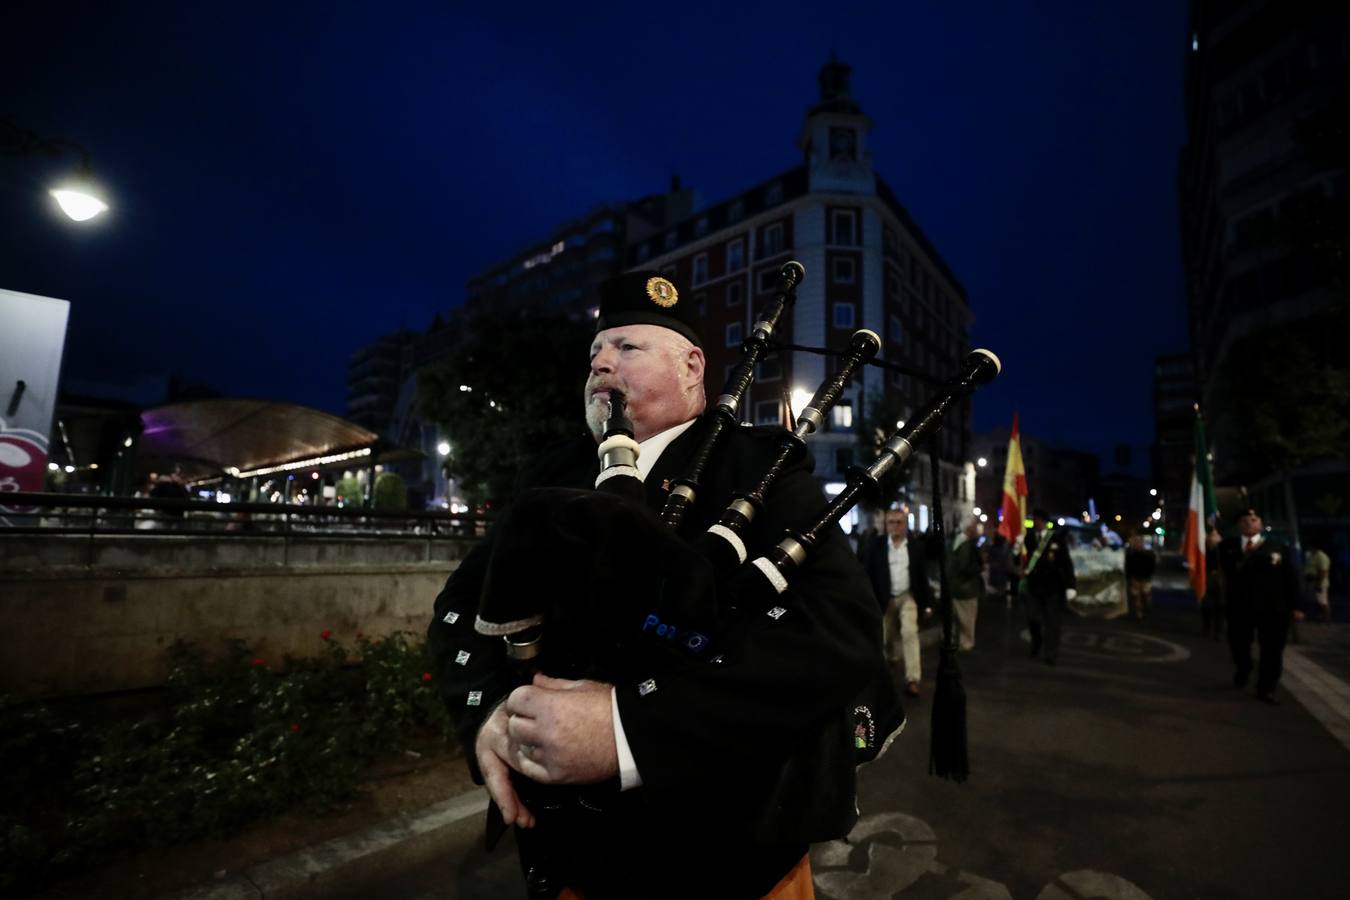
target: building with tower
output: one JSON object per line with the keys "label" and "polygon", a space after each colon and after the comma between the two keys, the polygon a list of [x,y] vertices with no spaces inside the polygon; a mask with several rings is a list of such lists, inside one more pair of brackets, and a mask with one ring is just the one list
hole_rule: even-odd
{"label": "building with tower", "polygon": [[[881,336],[885,357],[939,380],[954,374],[970,349],[971,312],[965,288],[875,168],[869,144],[872,122],[849,93],[850,67],[833,59],[819,71],[819,99],[808,110],[797,142],[804,162],[662,228],[633,229],[625,267],[658,269],[672,275],[692,293],[703,314],[709,397],[718,395],[762,304],[771,298],[781,264],[794,258],[807,270],[792,312],[777,337],[786,343],[842,349],[855,329],[867,327]],[[817,473],[829,488],[842,484],[848,465],[869,462],[870,435],[860,443],[858,427],[874,409],[892,409],[901,421],[929,398],[931,389],[919,379],[867,366],[843,395],[824,431],[811,438]],[[826,376],[827,357],[787,350],[763,361],[742,413],[756,424],[782,421],[786,401],[799,408]],[[974,466],[969,460],[970,411],[968,402],[953,410],[940,435],[940,490],[950,520],[969,512],[974,504]],[[916,526],[926,529],[934,492],[923,447],[906,490],[916,513]]]}

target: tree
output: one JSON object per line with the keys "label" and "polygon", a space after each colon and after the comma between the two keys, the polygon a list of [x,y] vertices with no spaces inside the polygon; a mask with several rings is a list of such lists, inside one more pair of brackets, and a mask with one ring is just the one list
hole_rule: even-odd
{"label": "tree", "polygon": [[407,509],[407,488],[403,478],[396,473],[390,472],[383,472],[375,480],[372,505],[376,510],[402,511]]}
{"label": "tree", "polygon": [[456,349],[440,364],[422,371],[418,382],[422,413],[441,426],[452,448],[445,464],[447,472],[459,481],[466,498],[473,504],[497,504],[510,499],[521,462],[559,440],[585,433],[582,399],[586,371],[586,350],[593,333],[590,321],[553,310],[486,308],[460,316]]}
{"label": "tree", "polygon": [[[855,429],[865,466],[880,455],[882,445],[897,429],[907,410],[899,391],[887,392],[877,388],[866,395],[861,413],[855,420]],[[912,463],[894,468],[880,480],[880,508],[885,509],[908,482]],[[870,508],[871,503],[863,503],[864,508]]]}
{"label": "tree", "polygon": [[1217,448],[1229,459],[1229,468],[1249,473],[1294,468],[1318,458],[1340,458],[1350,440],[1350,355],[1343,336],[1350,331],[1350,312],[1343,308],[1243,337],[1230,349],[1219,374],[1215,407],[1226,420],[1224,433],[1243,436],[1241,445]]}

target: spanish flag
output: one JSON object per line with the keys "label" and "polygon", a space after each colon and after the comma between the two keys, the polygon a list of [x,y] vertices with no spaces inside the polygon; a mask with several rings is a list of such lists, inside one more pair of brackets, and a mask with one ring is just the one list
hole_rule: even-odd
{"label": "spanish flag", "polygon": [[1015,412],[1008,448],[1001,505],[1002,518],[997,530],[1014,546],[1023,531],[1026,514],[1027,480],[1020,445],[1019,423],[1018,414]]}
{"label": "spanish flag", "polygon": [[1182,550],[1189,569],[1189,578],[1197,602],[1203,601],[1207,588],[1206,555],[1206,540],[1208,528],[1217,512],[1212,478],[1202,419],[1197,406],[1194,436],[1195,444],[1195,460],[1191,485],[1186,528]]}

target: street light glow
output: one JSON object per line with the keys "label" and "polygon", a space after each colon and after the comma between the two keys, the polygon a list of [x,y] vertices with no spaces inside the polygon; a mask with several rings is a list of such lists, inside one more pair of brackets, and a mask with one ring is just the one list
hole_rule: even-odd
{"label": "street light glow", "polygon": [[977,466],[982,468],[987,466],[987,458],[983,457],[979,457],[977,461]]}
{"label": "street light glow", "polygon": [[437,446],[437,451],[441,457],[450,455],[451,447],[448,441],[441,441]]}
{"label": "street light glow", "polygon": [[1150,496],[1157,496],[1158,492],[1156,488],[1153,488],[1149,490]]}
{"label": "street light glow", "polygon": [[72,220],[82,222],[93,218],[109,208],[107,204],[88,189],[77,189],[72,186],[54,189],[49,192],[56,200],[62,211]]}
{"label": "street light glow", "polygon": [[800,387],[795,387],[791,393],[791,401],[793,412],[798,413],[809,404],[813,396],[812,392]]}

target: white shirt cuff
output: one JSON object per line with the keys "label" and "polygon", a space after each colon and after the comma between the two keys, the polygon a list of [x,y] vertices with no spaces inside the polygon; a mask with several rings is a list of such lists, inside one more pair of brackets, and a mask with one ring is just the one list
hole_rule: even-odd
{"label": "white shirt cuff", "polygon": [[642,781],[626,737],[620,717],[617,701],[617,691],[612,687],[611,692],[611,705],[613,729],[620,772],[621,790],[625,791],[642,785]]}

